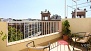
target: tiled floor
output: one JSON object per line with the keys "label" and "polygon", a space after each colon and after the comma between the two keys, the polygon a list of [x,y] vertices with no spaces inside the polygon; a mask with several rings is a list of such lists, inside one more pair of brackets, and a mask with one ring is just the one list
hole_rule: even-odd
{"label": "tiled floor", "polygon": [[[67,46],[64,47],[64,45],[60,45],[56,47],[50,50],[50,51],[69,51]],[[75,51],[86,51],[86,48],[82,47],[81,46],[76,44],[75,48],[74,46]],[[71,51],[73,51],[73,44],[75,43],[71,43],[71,45],[69,45]],[[29,48],[26,48],[21,51],[29,51],[27,49]],[[55,41],[53,42],[55,43],[57,43],[58,40],[57,40]],[[45,42],[44,44],[46,44]],[[55,46],[54,44],[53,46]],[[47,51],[46,49],[45,51]],[[47,44],[48,44],[48,43],[47,42]],[[52,44],[53,44],[53,43],[52,42]],[[56,45],[57,45],[58,44],[56,44]],[[64,49],[65,49],[66,50],[64,50]],[[30,51],[31,51],[31,50],[30,49]],[[36,51],[37,51],[37,50],[36,49]],[[91,50],[90,49],[90,51],[91,51]]]}

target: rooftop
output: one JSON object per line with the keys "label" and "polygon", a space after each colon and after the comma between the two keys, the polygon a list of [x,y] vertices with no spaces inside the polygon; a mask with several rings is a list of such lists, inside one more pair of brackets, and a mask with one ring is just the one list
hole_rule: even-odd
{"label": "rooftop", "polygon": [[[84,32],[91,32],[91,18],[76,18],[72,19],[63,19],[60,21],[38,21],[22,22],[18,22],[20,21],[16,22],[0,22],[0,32],[1,30],[4,34],[8,35],[7,40],[6,38],[3,42],[1,38],[0,40],[0,51],[23,51],[32,50],[26,46],[28,45],[26,44],[29,44],[29,46],[31,47],[32,45],[33,44],[28,42],[34,41],[36,47],[39,46],[46,46],[50,44],[50,51],[58,51],[63,50],[61,51],[65,50],[65,51],[67,50],[68,51],[68,47],[66,45],[64,50],[64,45],[62,45],[58,44],[58,40],[62,40],[62,35],[64,35],[60,32],[62,32],[62,23],[64,20],[68,20],[70,24],[71,33]],[[76,46],[74,46],[74,42],[72,41],[70,45],[70,41],[72,40],[68,40],[68,43],[71,50],[73,51],[73,46],[75,50],[82,51],[86,51],[86,48],[83,47],[76,43]],[[42,32],[38,34],[37,33],[37,32]],[[46,51],[49,49],[47,47],[47,50]],[[38,51],[38,50],[39,49],[35,50]],[[19,26],[18,24],[19,23]]]}

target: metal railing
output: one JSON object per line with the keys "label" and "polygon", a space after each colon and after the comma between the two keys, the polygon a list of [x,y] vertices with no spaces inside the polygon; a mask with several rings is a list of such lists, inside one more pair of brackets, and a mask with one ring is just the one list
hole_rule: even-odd
{"label": "metal railing", "polygon": [[[50,42],[48,45],[44,46],[37,46],[36,48],[34,41],[30,41],[30,42],[26,44],[27,50],[28,51],[29,49],[33,49],[34,51],[34,49],[38,50],[42,50],[46,49],[49,51],[50,51]],[[33,46],[28,46],[32,43]],[[47,48],[48,48],[49,49],[47,49]]]}
{"label": "metal railing", "polygon": [[35,37],[45,35],[56,32],[59,30],[59,22],[61,21],[30,21],[26,22],[20,21],[15,21],[11,22],[8,22],[8,42],[17,41],[22,39]]}
{"label": "metal railing", "polygon": [[53,42],[55,43],[50,44],[50,50],[54,49],[54,48],[59,46],[58,42]]}

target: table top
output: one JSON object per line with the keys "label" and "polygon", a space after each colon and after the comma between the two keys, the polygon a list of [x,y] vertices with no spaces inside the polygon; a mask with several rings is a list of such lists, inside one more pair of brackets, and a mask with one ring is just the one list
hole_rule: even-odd
{"label": "table top", "polygon": [[69,45],[67,44],[69,43],[64,40],[60,40],[57,42],[61,45]]}

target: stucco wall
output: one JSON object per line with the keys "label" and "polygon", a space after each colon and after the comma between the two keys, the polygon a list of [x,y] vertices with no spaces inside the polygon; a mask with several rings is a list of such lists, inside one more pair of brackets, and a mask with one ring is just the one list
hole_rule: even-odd
{"label": "stucco wall", "polygon": [[[91,18],[74,18],[72,19],[67,19],[69,21],[70,25],[70,27],[71,33],[82,32],[91,32]],[[66,20],[66,19],[62,19],[62,21]]]}
{"label": "stucco wall", "polygon": [[[1,40],[1,37],[0,40],[0,51],[19,51],[26,48],[26,44],[31,41],[28,41],[16,44],[9,46],[7,46],[7,39],[4,41]],[[54,34],[54,35],[42,37],[43,38],[33,39],[33,40],[35,43],[35,45],[48,41],[52,40],[53,39],[59,38],[61,35],[62,34]],[[8,30],[7,23],[5,22],[0,22],[0,31],[3,31],[6,35],[8,32],[8,31],[7,28]],[[60,25],[61,25],[61,24],[60,23]]]}

